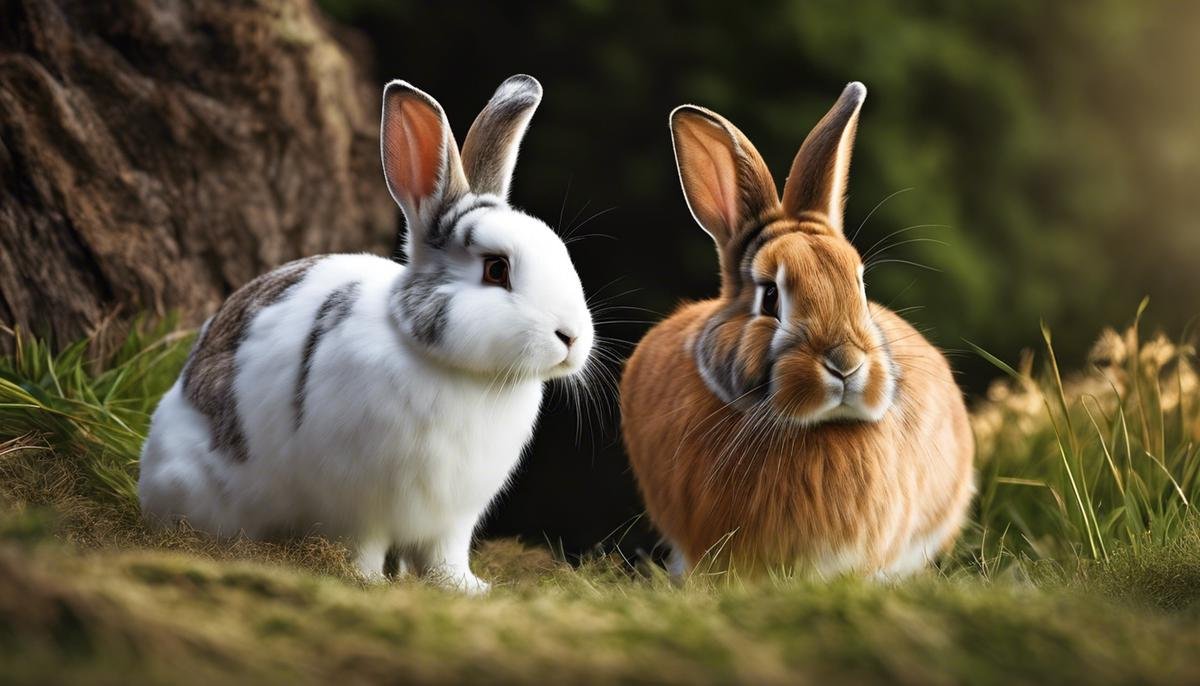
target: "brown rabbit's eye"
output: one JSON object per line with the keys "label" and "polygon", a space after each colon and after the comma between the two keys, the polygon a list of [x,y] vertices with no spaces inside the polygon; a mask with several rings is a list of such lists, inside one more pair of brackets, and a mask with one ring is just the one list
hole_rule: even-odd
{"label": "brown rabbit's eye", "polygon": [[509,265],[508,261],[505,257],[499,256],[486,256],[483,262],[483,283],[498,286],[508,289],[510,288]]}
{"label": "brown rabbit's eye", "polygon": [[760,306],[760,314],[778,319],[778,290],[776,284],[765,284],[763,289]]}

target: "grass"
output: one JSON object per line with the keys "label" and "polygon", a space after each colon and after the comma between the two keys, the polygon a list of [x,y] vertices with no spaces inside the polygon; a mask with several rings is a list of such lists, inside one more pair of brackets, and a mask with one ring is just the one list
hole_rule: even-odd
{"label": "grass", "polygon": [[566,562],[546,549],[500,540],[480,544],[475,571],[496,585],[487,598],[465,598],[413,580],[368,587],[354,573],[343,546],[314,537],[289,543],[219,542],[187,529],[154,533],[140,526],[134,494],[137,455],[150,409],[175,378],[191,340],[167,324],[138,327],[118,350],[102,351],[84,341],[56,355],[43,343],[20,336],[15,355],[0,359],[0,672],[8,682],[323,682],[331,680],[429,682],[624,681],[647,682],[876,682],[932,683],[1038,681],[1175,683],[1200,679],[1200,520],[1191,511],[1200,490],[1200,400],[1193,347],[1159,337],[1141,339],[1136,322],[1127,332],[1104,332],[1084,373],[1062,374],[1048,334],[1042,373],[1029,355],[1013,368],[995,359],[1006,375],[972,411],[979,448],[979,496],[973,523],[942,568],[897,584],[777,577],[748,579],[696,575],[676,585],[661,571],[606,557]]}
{"label": "grass", "polygon": [[992,385],[988,401],[975,409],[973,419],[980,456],[979,538],[972,553],[994,563],[1009,557],[1040,560],[1082,559],[1103,562],[1124,547],[1136,554],[1147,545],[1165,545],[1176,539],[1192,518],[1193,503],[1200,502],[1200,395],[1195,348],[1185,341],[1173,342],[1161,334],[1143,342],[1137,330],[1146,302],[1142,303],[1132,326],[1121,334],[1106,329],[1091,351],[1089,372],[1064,379],[1054,354],[1050,332],[1043,327],[1047,362],[1040,378],[1032,376],[1033,356],[1028,354],[1018,370],[993,359],[1009,377]]}

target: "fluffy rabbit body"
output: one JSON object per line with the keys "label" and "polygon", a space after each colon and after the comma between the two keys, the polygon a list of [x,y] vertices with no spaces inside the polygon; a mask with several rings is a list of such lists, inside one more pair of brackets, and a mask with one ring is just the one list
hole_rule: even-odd
{"label": "fluffy rabbit body", "polygon": [[488,587],[469,570],[468,555],[474,526],[508,479],[532,433],[546,380],[578,372],[589,357],[593,331],[582,288],[562,240],[544,223],[510,208],[505,200],[521,137],[541,97],[540,84],[522,75],[505,81],[473,125],[460,154],[439,104],[405,82],[391,82],[385,90],[381,145],[387,184],[408,219],[407,266],[371,255],[334,255],[297,260],[251,282],[232,295],[203,328],[182,375],[155,412],[142,458],[139,488],[144,515],[161,523],[185,518],[190,525],[219,535],[284,536],[314,531],[352,543],[363,575],[379,578],[388,549],[399,550],[402,568],[431,573],[470,592]]}
{"label": "fluffy rabbit body", "polygon": [[717,241],[723,281],[719,298],[685,305],[646,334],[628,364],[622,380],[622,423],[630,459],[651,518],[673,546],[684,569],[699,563],[753,570],[789,566],[822,573],[904,574],[921,568],[955,540],[973,492],[973,442],[962,397],[943,356],[902,318],[866,298],[861,258],[842,232],[843,203],[852,145],[865,88],[854,82],[805,140],[790,170],[781,201],[769,171],[748,139],[723,117],[698,107],[684,105],[671,114],[671,128],[683,190],[694,218]]}

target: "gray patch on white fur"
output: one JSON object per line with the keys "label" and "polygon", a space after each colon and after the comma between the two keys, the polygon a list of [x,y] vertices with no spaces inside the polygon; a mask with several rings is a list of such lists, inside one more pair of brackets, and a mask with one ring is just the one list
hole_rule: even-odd
{"label": "gray patch on white fur", "polygon": [[461,241],[464,248],[469,250],[475,241],[475,237],[476,223],[471,223],[465,227],[462,231],[463,236]]}
{"label": "gray patch on white fur", "polygon": [[440,342],[446,326],[451,295],[439,290],[448,283],[446,271],[440,266],[429,271],[417,273],[411,271],[398,279],[392,294],[393,307],[399,313],[401,322],[414,338],[425,345],[433,346]]}
{"label": "gray patch on white fur", "polygon": [[194,347],[183,373],[182,386],[185,397],[208,419],[211,437],[210,449],[223,451],[235,461],[244,463],[248,458],[247,445],[238,413],[234,383],[237,373],[236,356],[254,318],[262,309],[283,299],[322,257],[311,257],[288,263],[251,281],[233,293],[206,324]]}
{"label": "gray patch on white fur", "polygon": [[323,337],[343,322],[351,312],[358,296],[361,284],[357,281],[352,281],[332,290],[317,310],[312,327],[305,341],[293,400],[295,429],[299,429],[303,422],[307,383],[311,373],[311,369],[315,352]]}
{"label": "gray patch on white fur", "polygon": [[499,197],[488,195],[468,195],[438,217],[425,237],[425,242],[431,249],[440,250],[445,248],[454,234],[459,221],[468,214],[478,209],[501,207],[504,203]]}

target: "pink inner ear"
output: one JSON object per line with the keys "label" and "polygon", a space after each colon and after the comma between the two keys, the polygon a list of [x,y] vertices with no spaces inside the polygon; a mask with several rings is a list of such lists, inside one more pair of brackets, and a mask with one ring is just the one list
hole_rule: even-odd
{"label": "pink inner ear", "polygon": [[392,189],[406,201],[418,210],[422,199],[432,196],[436,188],[442,163],[444,135],[441,114],[427,104],[412,96],[398,95],[388,111],[384,131],[386,172]]}
{"label": "pink inner ear", "polygon": [[689,203],[694,213],[710,232],[719,232],[724,235],[714,236],[724,241],[738,224],[738,208],[736,170],[728,134],[707,121],[687,117],[680,120],[677,127],[679,135],[680,164]]}

